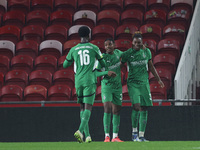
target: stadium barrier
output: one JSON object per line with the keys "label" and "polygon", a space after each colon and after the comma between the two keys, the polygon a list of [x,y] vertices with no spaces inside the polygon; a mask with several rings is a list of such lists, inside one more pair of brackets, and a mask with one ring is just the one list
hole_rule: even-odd
{"label": "stadium barrier", "polygon": [[[182,99],[189,99],[196,98],[196,87],[199,87],[200,81],[200,32],[200,18],[199,20],[200,12],[200,1],[197,1],[193,16],[189,30],[187,37],[182,53],[177,70],[174,81],[175,88],[174,86],[175,98],[175,100]],[[186,103],[176,103],[179,105],[183,105]]]}
{"label": "stadium barrier", "polygon": [[[78,128],[80,122],[79,115],[79,106],[64,107],[55,107],[47,106],[43,105],[42,107],[10,107],[0,108],[0,142],[39,142],[76,141],[73,135]],[[200,130],[199,126],[200,122],[200,116],[199,118],[200,111],[199,106],[156,106],[149,109],[148,120],[145,137],[151,141],[187,141],[200,140],[200,135],[199,137]],[[103,106],[94,106],[92,112],[91,117],[89,123],[91,136],[94,141],[104,141],[103,118]],[[132,108],[128,106],[123,106],[121,112],[121,119],[119,135],[122,140],[129,141],[131,140],[131,114]]]}

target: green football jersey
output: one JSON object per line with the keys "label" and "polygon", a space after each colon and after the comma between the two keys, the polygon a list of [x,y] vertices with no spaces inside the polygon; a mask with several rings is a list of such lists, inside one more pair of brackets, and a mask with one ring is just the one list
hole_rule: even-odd
{"label": "green football jersey", "polygon": [[152,59],[151,51],[147,48],[144,50],[145,49],[141,49],[138,51],[135,50],[131,48],[124,52],[122,58],[122,63],[128,62],[127,63],[128,71],[128,78],[127,82],[129,82],[133,83],[137,85],[140,85],[148,83],[148,62],[151,58]]}
{"label": "green football jersey", "polygon": [[104,52],[103,57],[106,63],[106,67],[103,68],[102,69],[100,63],[97,68],[98,69],[104,71],[114,71],[117,75],[117,76],[113,78],[114,77],[110,77],[107,75],[104,76],[102,81],[101,83],[102,89],[108,88],[117,89],[121,88],[122,87],[121,80],[121,70],[120,66],[121,62],[120,59],[121,61],[121,56],[123,52],[119,51],[121,50],[115,49],[113,54],[112,55],[110,54],[105,53]]}
{"label": "green football jersey", "polygon": [[75,87],[86,86],[96,83],[97,79],[96,80],[96,75],[94,71],[94,70],[96,66],[97,60],[103,59],[103,57],[98,47],[97,46],[90,43],[80,43],[75,46],[71,48],[66,58],[69,61],[74,61],[75,82]]}

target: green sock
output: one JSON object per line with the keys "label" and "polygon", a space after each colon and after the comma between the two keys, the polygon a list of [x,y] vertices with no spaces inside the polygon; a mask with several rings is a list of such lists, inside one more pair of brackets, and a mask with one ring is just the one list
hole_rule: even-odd
{"label": "green sock", "polygon": [[140,111],[140,115],[139,126],[139,131],[144,132],[145,132],[147,121],[148,111]]}
{"label": "green sock", "polygon": [[[89,124],[86,124],[85,128],[84,129],[85,137],[86,137],[90,136],[89,129]],[[84,112],[85,111],[80,111],[80,118],[82,118],[82,116]]]}
{"label": "green sock", "polygon": [[82,134],[84,130],[89,121],[91,113],[91,111],[87,109],[86,108],[83,112],[81,119],[81,122],[79,128],[79,130]]}
{"label": "green sock", "polygon": [[110,133],[110,129],[111,117],[111,113],[104,113],[103,119],[104,129],[105,134],[108,133]]}
{"label": "green sock", "polygon": [[139,115],[139,111],[132,110],[131,118],[132,124],[132,128],[137,128],[138,126]]}
{"label": "green sock", "polygon": [[118,133],[119,131],[120,119],[120,115],[115,115],[114,113],[112,122],[113,124],[113,133]]}

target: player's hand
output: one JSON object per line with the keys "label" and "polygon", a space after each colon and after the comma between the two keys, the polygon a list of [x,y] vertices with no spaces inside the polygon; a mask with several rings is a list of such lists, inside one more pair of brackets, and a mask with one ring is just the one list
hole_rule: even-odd
{"label": "player's hand", "polygon": [[165,87],[164,83],[160,80],[157,82],[159,83],[161,88],[164,88]]}
{"label": "player's hand", "polygon": [[143,43],[142,48],[144,51],[146,48],[146,47]]}
{"label": "player's hand", "polygon": [[112,71],[108,71],[108,76],[112,77],[116,77],[116,73]]}

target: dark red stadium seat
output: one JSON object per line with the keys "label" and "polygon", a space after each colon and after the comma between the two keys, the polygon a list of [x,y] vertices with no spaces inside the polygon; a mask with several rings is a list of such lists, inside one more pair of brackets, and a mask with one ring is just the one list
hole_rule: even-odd
{"label": "dark red stadium seat", "polygon": [[154,9],[147,11],[144,16],[144,22],[147,24],[154,24],[159,25],[162,29],[166,24],[166,12],[162,10]]}
{"label": "dark red stadium seat", "polygon": [[138,29],[143,23],[143,12],[139,10],[135,9],[137,10],[133,9],[129,9],[127,10],[126,10],[121,13],[121,17],[120,20],[122,25],[130,25],[134,26],[133,25],[137,27]]}
{"label": "dark red stadium seat", "polygon": [[[163,68],[157,68],[156,70],[158,74],[165,86],[166,90],[169,90],[171,88],[172,84],[172,72],[170,72],[170,70]],[[158,83],[157,79],[154,77],[152,73],[150,73],[149,76],[149,82],[150,84],[157,83]]]}
{"label": "dark red stadium seat", "polygon": [[127,63],[126,63],[122,65],[121,70],[124,74],[124,82],[126,82],[128,76],[127,67]]}
{"label": "dark red stadium seat", "polygon": [[174,9],[169,12],[167,17],[168,21],[168,24],[179,24],[184,26],[187,31],[188,29],[190,24],[191,18],[190,16],[192,15],[190,14],[188,9],[184,8],[176,8],[178,9]]}
{"label": "dark red stadium seat", "polygon": [[147,0],[124,0],[124,8],[125,10],[130,9],[134,9],[142,11],[144,13],[145,13],[147,5]]}
{"label": "dark red stadium seat", "polygon": [[123,0],[113,0],[115,1],[111,0],[101,0],[101,10],[115,10],[120,13],[121,13],[121,12],[123,9]]}
{"label": "dark red stadium seat", "polygon": [[101,85],[96,88],[96,93],[95,100],[102,100],[101,95]]}
{"label": "dark red stadium seat", "polygon": [[114,40],[115,32],[115,28],[110,25],[99,25],[95,26],[92,30],[92,40],[102,39],[105,40],[107,38],[113,38]]}
{"label": "dark red stadium seat", "polygon": [[119,24],[120,17],[120,13],[114,10],[104,10],[100,11],[97,15],[97,25],[110,25],[115,28],[117,28]]}
{"label": "dark red stadium seat", "polygon": [[32,71],[29,76],[29,84],[32,85],[41,85],[48,89],[51,85],[52,83],[52,73],[47,70],[34,70],[36,71]]}
{"label": "dark red stadium seat", "polygon": [[18,27],[11,25],[7,25],[0,27],[0,40],[8,40],[14,43],[15,45],[20,39],[20,29]]}
{"label": "dark red stadium seat", "polygon": [[28,84],[28,73],[27,75],[26,71],[22,70],[14,70],[7,72],[5,76],[5,85],[18,85],[22,88],[24,89]]}
{"label": "dark red stadium seat", "polygon": [[155,40],[149,39],[143,39],[143,43],[146,47],[150,49],[152,56],[153,59],[155,55],[156,55],[157,51],[157,44]]}
{"label": "dark red stadium seat", "polygon": [[4,74],[4,75],[9,71],[10,67],[10,60],[7,56],[1,55],[0,56],[0,72]]}
{"label": "dark red stadium seat", "polygon": [[3,15],[7,10],[7,0],[1,0],[0,3],[0,16],[4,16]]}
{"label": "dark red stadium seat", "polygon": [[[86,26],[84,25],[74,25],[70,27],[68,31],[68,40],[80,40],[80,36],[78,35],[78,31],[81,26]],[[89,37],[91,37],[91,33],[90,31]],[[91,31],[90,27],[88,26],[90,30]]]}
{"label": "dark red stadium seat", "polygon": [[115,41],[115,48],[121,50],[121,51],[125,51],[132,47],[132,41],[128,40],[120,39],[116,40]]}
{"label": "dark red stadium seat", "polygon": [[132,39],[132,35],[139,29],[135,26],[130,24],[124,24],[126,25],[121,25],[117,27],[116,31],[115,35],[116,33],[115,38],[118,39],[122,39],[131,40]]}
{"label": "dark red stadium seat", "polygon": [[65,42],[63,48],[63,55],[67,55],[71,48],[80,43],[80,40],[69,40]]}
{"label": "dark red stadium seat", "polygon": [[160,53],[166,54],[170,54],[174,56],[175,56],[177,62],[179,60],[180,56],[180,46],[179,41],[178,41],[175,39],[162,39],[164,40],[160,40],[158,44],[157,53],[158,54],[162,54]]}
{"label": "dark red stadium seat", "polygon": [[10,60],[15,54],[15,44],[13,42],[6,40],[0,40],[0,55],[7,56]]}
{"label": "dark red stadium seat", "polygon": [[70,66],[66,68],[63,68],[63,62],[65,61],[66,57],[66,55],[61,56],[58,60],[58,70],[63,70],[61,69],[68,70],[72,70],[73,72],[74,68],[74,64],[73,64]]}
{"label": "dark red stadium seat", "polygon": [[53,10],[54,0],[31,0],[31,10],[43,10],[47,12],[49,15]]}
{"label": "dark red stadium seat", "polygon": [[129,94],[128,91],[127,85],[126,84],[122,86],[122,90],[123,100],[130,100]]}
{"label": "dark red stadium seat", "polygon": [[77,100],[76,90],[75,86],[72,90],[72,94],[71,99],[73,100]]}
{"label": "dark red stadium seat", "polygon": [[141,33],[142,32],[143,39],[152,39],[156,41],[158,43],[162,37],[162,32],[161,27],[155,24],[144,24],[146,25],[142,25],[140,28]]}
{"label": "dark red stadium seat", "polygon": [[71,88],[69,86],[65,85],[55,85],[51,86],[48,90],[48,98],[46,98],[50,101],[66,101],[71,100]]}
{"label": "dark red stadium seat", "polygon": [[48,40],[57,40],[63,44],[65,44],[63,43],[67,41],[67,39],[68,31],[66,27],[62,25],[50,25],[52,26],[48,26],[45,30],[45,39]]}
{"label": "dark red stadium seat", "polygon": [[174,75],[176,71],[176,63],[175,56],[168,54],[160,54],[156,55],[153,59],[154,66],[158,69],[160,68],[164,68],[170,70],[171,73],[172,71],[172,75]]}
{"label": "dark red stadium seat", "polygon": [[30,25],[26,26],[22,29],[21,36],[23,40],[33,40],[37,42],[39,45],[44,39],[44,30],[41,26],[35,25]]}
{"label": "dark red stadium seat", "polygon": [[149,10],[153,9],[157,9],[165,11],[167,14],[169,12],[170,8],[170,6],[171,0],[148,0],[148,8]]}
{"label": "dark red stadium seat", "polygon": [[172,0],[171,3],[171,10],[179,8],[181,8],[186,9],[184,8],[189,9],[191,15],[193,11],[193,0]]}
{"label": "dark red stadium seat", "polygon": [[30,10],[30,0],[19,0],[21,1],[17,0],[8,0],[8,9],[9,11],[16,10],[21,11],[25,14],[27,14]]}
{"label": "dark red stadium seat", "polygon": [[74,14],[75,10],[76,12],[77,6],[77,0],[53,0],[55,1],[54,5],[54,9],[57,10],[67,10],[72,14]]}
{"label": "dark red stadium seat", "polygon": [[74,72],[71,70],[59,70],[55,72],[53,76],[53,83],[54,85],[63,84],[68,85],[72,90],[74,87],[74,81],[75,83],[74,78]]}
{"label": "dark red stadium seat", "polygon": [[22,100],[27,101],[43,101],[47,100],[47,90],[44,86],[40,85],[31,85],[27,86],[24,90],[24,99]]}
{"label": "dark red stadium seat", "polygon": [[4,75],[1,71],[0,73],[0,89],[3,87],[4,83]]}
{"label": "dark red stadium seat", "polygon": [[42,55],[52,55],[56,57],[58,59],[61,55],[62,57],[62,43],[56,40],[46,40],[42,42],[39,47],[39,54]]}
{"label": "dark red stadium seat", "polygon": [[7,85],[3,86],[0,90],[0,101],[3,102],[7,102],[18,101],[22,101],[23,97],[23,90],[20,86],[16,85]]}
{"label": "dark red stadium seat", "polygon": [[26,55],[31,56],[34,60],[38,55],[38,48],[39,46],[37,42],[32,40],[23,40],[19,42],[16,44],[16,51],[15,55]]}
{"label": "dark red stadium seat", "polygon": [[36,56],[34,63],[35,70],[47,70],[53,74],[57,69],[57,58],[55,56],[51,55],[41,55],[37,57]]}
{"label": "dark red stadium seat", "polygon": [[33,10],[35,11],[31,11],[27,14],[26,19],[26,25],[37,25],[43,28],[44,29],[48,26],[49,22],[49,14],[46,12],[42,10]]}
{"label": "dark red stadium seat", "polygon": [[77,9],[80,10],[90,10],[96,13],[97,14],[100,10],[100,1],[102,0],[78,0]]}
{"label": "dark red stadium seat", "polygon": [[31,56],[25,55],[16,55],[18,56],[14,56],[11,60],[11,70],[22,70],[27,71],[25,72],[29,74],[32,70],[33,68],[33,58]]}
{"label": "dark red stadium seat", "polygon": [[50,24],[55,25],[62,25],[66,27],[68,30],[72,25],[72,15],[69,11],[65,10],[59,10],[52,12],[50,16]]}
{"label": "dark red stadium seat", "polygon": [[105,40],[101,39],[96,39],[98,40],[93,40],[89,42],[97,46],[98,46],[99,50],[100,48],[101,53],[105,53],[106,52],[104,44]]}
{"label": "dark red stadium seat", "polygon": [[181,47],[183,47],[185,40],[186,36],[185,38],[186,31],[183,25],[175,24],[168,24],[170,25],[166,25],[163,29],[163,39],[167,39],[169,38],[178,40],[180,43]]}
{"label": "dark red stadium seat", "polygon": [[155,99],[161,99],[166,100],[167,98],[167,92],[165,87],[163,88],[162,89],[158,83],[156,84],[150,84],[150,89],[153,101]]}
{"label": "dark red stadium seat", "polygon": [[22,11],[14,10],[13,11],[9,11],[5,13],[4,12],[3,19],[3,25],[13,25],[21,29],[22,29],[25,23],[25,15]]}
{"label": "dark red stadium seat", "polygon": [[95,25],[96,27],[96,17],[97,17],[95,13],[95,12],[88,10],[81,10],[79,11],[78,11],[74,14],[73,19],[73,25],[86,25],[90,27],[92,29]]}

